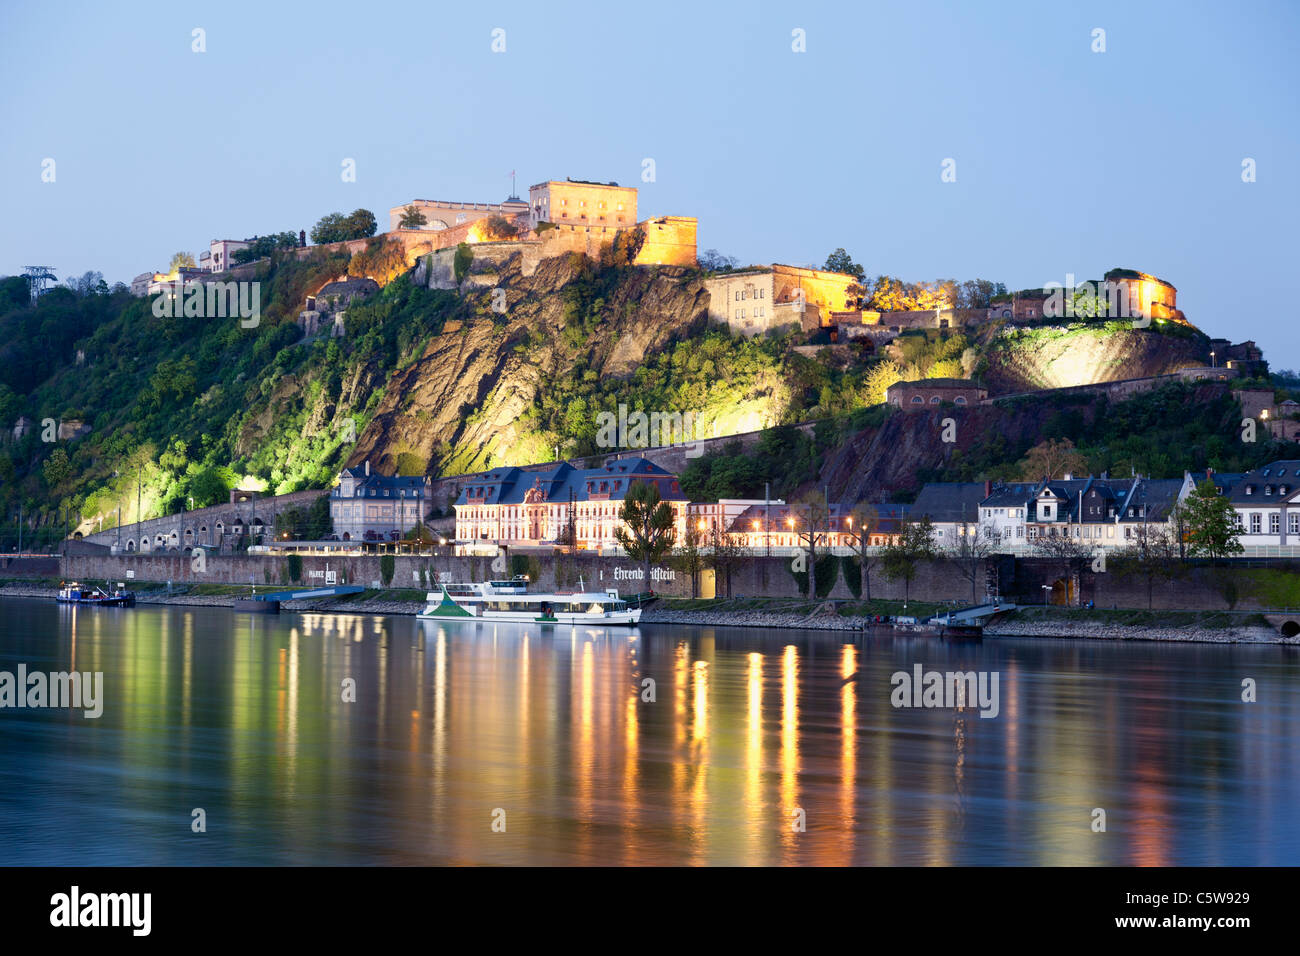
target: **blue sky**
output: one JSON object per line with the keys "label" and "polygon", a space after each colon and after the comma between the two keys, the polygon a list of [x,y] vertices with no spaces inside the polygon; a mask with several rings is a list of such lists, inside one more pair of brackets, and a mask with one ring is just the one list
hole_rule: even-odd
{"label": "blue sky", "polygon": [[[640,185],[640,212],[698,216],[700,244],[751,262],[819,263],[841,245],[869,270],[913,280],[985,277],[1019,288],[1097,276],[1112,265],[1142,269],[1174,282],[1187,317],[1210,334],[1259,341],[1275,368],[1300,368],[1300,326],[1289,284],[1295,272],[1300,128],[1299,4],[1278,2],[1203,3],[475,3],[6,3],[0,24],[0,275],[30,264],[54,265],[60,278],[96,268],[112,282],[165,265],[174,250],[202,251],[210,239],[307,228],[326,212],[371,208],[385,226],[388,207],[412,198],[500,201],[518,170],[521,196],[529,183],[568,176]],[[340,179],[343,159],[356,159],[356,183]],[[942,162],[955,159],[957,182],[941,183]],[[656,182],[640,182],[644,158],[655,160]],[[1242,182],[1244,158],[1256,160],[1257,182]],[[493,29],[505,29],[505,53],[491,52]],[[195,27],[206,32],[206,53],[191,52]],[[45,158],[55,159],[56,182],[40,181]],[[1105,29],[1106,52],[1092,52],[1094,28]],[[793,30],[805,31],[807,52],[792,52]]]}

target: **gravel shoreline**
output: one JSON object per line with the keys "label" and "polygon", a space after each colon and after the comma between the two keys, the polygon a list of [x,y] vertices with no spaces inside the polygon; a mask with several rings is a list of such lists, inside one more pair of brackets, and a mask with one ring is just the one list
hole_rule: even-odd
{"label": "gravel shoreline", "polygon": [[[984,627],[985,638],[1049,638],[1198,643],[1300,644],[1300,635],[1287,638],[1268,627],[1256,626],[1215,629],[1179,627],[1173,628],[1116,625],[1099,622],[1066,621],[1043,623],[1010,620]],[[872,629],[866,618],[835,615],[829,606],[810,612],[769,612],[755,611],[721,612],[648,608],[641,617],[641,624],[841,631],[864,631]],[[423,602],[390,601],[371,599],[363,601],[282,601],[281,610],[297,613],[322,613],[394,615],[414,616],[423,609]],[[220,607],[230,608],[233,595],[185,595],[147,594],[137,596],[137,604]],[[9,584],[0,589],[0,596],[54,599],[58,589]]]}

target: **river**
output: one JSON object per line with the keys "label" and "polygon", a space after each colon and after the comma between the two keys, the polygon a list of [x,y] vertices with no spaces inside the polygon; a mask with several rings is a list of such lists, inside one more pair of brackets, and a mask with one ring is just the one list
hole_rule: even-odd
{"label": "river", "polygon": [[[101,716],[73,708],[0,708],[0,864],[108,865],[337,864],[714,864],[737,865],[1049,864],[1054,865],[1297,864],[1300,852],[1300,650],[1295,647],[990,638],[974,643],[809,631],[645,626],[635,631],[418,621],[412,618],[330,614],[242,615],[221,609],[151,606],[123,609],[63,608],[45,600],[0,600],[0,672],[102,672]],[[997,681],[997,701],[969,699],[952,707],[898,707],[895,673],[913,674],[975,671]],[[1253,682],[1255,701],[1243,701],[1243,681]]]}

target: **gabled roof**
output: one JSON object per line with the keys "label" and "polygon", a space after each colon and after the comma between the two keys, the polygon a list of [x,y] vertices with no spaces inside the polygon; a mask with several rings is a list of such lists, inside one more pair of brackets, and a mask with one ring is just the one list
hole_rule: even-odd
{"label": "gabled roof", "polygon": [[927,483],[920,491],[910,510],[910,520],[918,520],[926,515],[934,522],[974,522],[978,520],[981,502],[985,499],[986,482],[960,482],[956,483]]}
{"label": "gabled roof", "polygon": [[1121,522],[1136,523],[1155,521],[1160,522],[1165,521],[1177,502],[1184,483],[1182,479],[1138,479],[1119,505],[1118,517]]}
{"label": "gabled roof", "polygon": [[577,501],[623,499],[633,481],[657,482],[662,501],[687,501],[686,496],[681,492],[677,476],[642,457],[611,460],[604,465],[591,469],[576,469],[566,462],[537,468],[506,467],[465,476],[456,504],[523,504],[531,490],[537,489],[543,502],[568,501],[571,493]]}
{"label": "gabled roof", "polygon": [[1300,460],[1277,460],[1246,473],[1233,485],[1228,498],[1233,503],[1258,505],[1262,502],[1277,501],[1291,498],[1300,487]]}
{"label": "gabled roof", "polygon": [[1037,482],[1019,482],[1002,485],[994,486],[991,494],[980,503],[980,507],[985,508],[1024,507],[1033,499],[1041,483]]}

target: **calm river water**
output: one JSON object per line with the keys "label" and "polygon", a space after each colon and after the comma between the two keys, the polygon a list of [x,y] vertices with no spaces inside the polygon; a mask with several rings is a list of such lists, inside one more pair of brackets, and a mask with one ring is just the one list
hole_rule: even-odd
{"label": "calm river water", "polygon": [[[858,641],[830,632],[646,626],[634,632],[423,622],[411,618],[317,614],[258,617],[207,608],[74,609],[34,600],[0,601],[0,670],[103,672],[103,716],[88,720],[80,709],[0,709],[0,864],[1293,864],[1300,863],[1300,657],[1298,648],[990,639],[967,644],[919,638]],[[891,674],[922,669],[998,674],[998,715],[983,718],[974,699],[963,709],[893,707]],[[1246,678],[1255,681],[1257,702],[1241,701]],[[1093,832],[1094,810],[1105,810],[1105,832]],[[207,831],[192,830],[200,808]]]}

